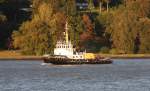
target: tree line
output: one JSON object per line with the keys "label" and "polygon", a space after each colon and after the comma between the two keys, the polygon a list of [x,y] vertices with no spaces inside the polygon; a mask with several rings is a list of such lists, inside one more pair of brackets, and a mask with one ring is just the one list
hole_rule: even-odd
{"label": "tree line", "polygon": [[[52,53],[55,46],[56,41],[62,39],[64,35],[62,34],[65,30],[65,24],[67,20],[69,27],[69,37],[75,47],[79,50],[83,50],[87,49],[87,51],[93,52],[110,53],[114,54],[135,53],[150,53],[150,36],[149,38],[150,32],[150,0],[83,0],[82,2],[79,0],[33,0],[29,3],[31,3],[32,12],[29,18],[21,23],[17,30],[13,31],[11,35],[11,42],[13,46],[13,49],[19,49],[22,53],[27,54],[41,55],[45,53]],[[86,3],[89,5],[84,10],[77,8],[77,3]],[[7,21],[7,17],[1,14],[0,22],[4,22]]]}
{"label": "tree line", "polygon": [[23,23],[21,22],[25,21],[30,18],[30,12],[26,13],[26,12],[22,10],[22,8],[27,7],[29,7],[29,3],[28,0],[0,0],[0,50],[2,50],[11,49],[9,48],[10,46],[12,32],[15,30],[18,30],[18,27]]}

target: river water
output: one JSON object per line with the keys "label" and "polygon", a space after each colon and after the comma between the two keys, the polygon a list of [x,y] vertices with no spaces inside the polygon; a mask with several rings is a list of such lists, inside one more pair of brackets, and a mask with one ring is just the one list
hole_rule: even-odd
{"label": "river water", "polygon": [[150,91],[150,59],[117,59],[116,61],[115,59],[113,64],[97,65],[59,65],[43,64],[42,61],[4,61],[0,60],[0,91]]}

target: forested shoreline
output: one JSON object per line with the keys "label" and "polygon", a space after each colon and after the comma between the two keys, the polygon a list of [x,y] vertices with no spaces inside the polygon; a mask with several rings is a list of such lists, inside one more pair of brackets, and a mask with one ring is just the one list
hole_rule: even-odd
{"label": "forested shoreline", "polygon": [[[21,0],[0,0],[0,41],[1,41],[0,45],[0,49],[20,50],[24,54],[37,55],[41,55],[47,53],[51,53],[55,45],[56,41],[63,38],[63,33],[65,30],[65,24],[67,20],[69,27],[69,36],[77,50],[86,50],[90,52],[100,53],[121,54],[134,54],[143,53],[141,54],[147,53],[146,54],[150,53],[150,4],[150,0],[33,0],[29,1]],[[25,9],[29,11],[21,11]]]}

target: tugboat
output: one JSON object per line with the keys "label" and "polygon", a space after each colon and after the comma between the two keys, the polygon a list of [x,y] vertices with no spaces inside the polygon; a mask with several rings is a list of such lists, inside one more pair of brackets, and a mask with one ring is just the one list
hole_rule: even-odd
{"label": "tugboat", "polygon": [[63,40],[57,41],[56,45],[54,49],[54,54],[52,55],[47,54],[43,56],[44,62],[44,63],[48,63],[60,65],[64,65],[71,64],[69,65],[76,64],[111,64],[112,62],[113,61],[109,58],[102,57],[98,56],[96,56],[92,53],[87,53],[86,51],[82,52],[78,52],[77,53],[76,48],[74,48],[71,42],[68,37],[68,23],[66,23],[65,28],[65,33],[64,31],[65,39],[66,40]]}

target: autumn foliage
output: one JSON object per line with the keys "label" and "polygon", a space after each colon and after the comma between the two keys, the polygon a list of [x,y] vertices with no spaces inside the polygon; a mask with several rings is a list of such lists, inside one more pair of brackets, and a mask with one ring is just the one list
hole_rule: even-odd
{"label": "autumn foliage", "polygon": [[[22,9],[18,8],[23,5],[17,4],[17,0],[9,0],[5,3],[3,2],[7,0],[0,0],[0,4],[4,4],[9,6],[4,13],[0,10],[0,28],[1,26],[0,35],[0,49],[4,49],[4,48],[17,50],[21,50],[23,54],[28,54],[41,55],[47,53],[52,53],[55,46],[56,40],[63,40],[65,28],[65,23],[68,22],[69,34],[69,38],[72,42],[74,46],[78,48],[78,50],[85,50],[92,52],[116,53],[120,54],[131,53],[150,53],[150,36],[149,38],[150,32],[150,0],[76,0],[33,0],[29,1],[26,5],[31,4],[29,8],[31,8],[29,13],[20,13]],[[77,5],[77,2],[86,4],[87,6],[84,7]],[[22,0],[18,0],[18,2],[23,2]],[[28,1],[23,1],[26,2]]]}

